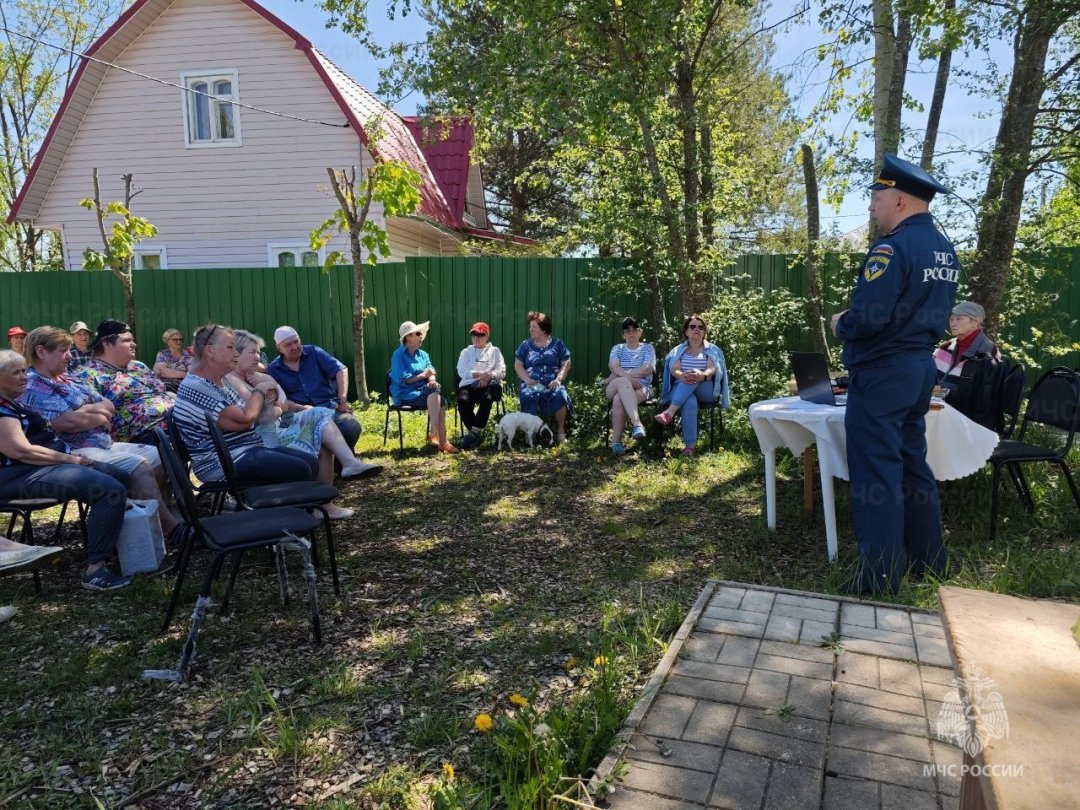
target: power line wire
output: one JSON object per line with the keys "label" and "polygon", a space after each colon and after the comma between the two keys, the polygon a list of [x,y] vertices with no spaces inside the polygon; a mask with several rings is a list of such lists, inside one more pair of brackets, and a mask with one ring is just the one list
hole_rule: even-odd
{"label": "power line wire", "polygon": [[[196,96],[203,96],[209,99],[222,100],[220,97],[163,79],[145,74],[64,46],[58,45],[28,34],[11,29],[5,26],[0,26],[1,31],[30,40],[43,46],[71,54],[92,62],[166,86],[178,89]],[[338,128],[347,128],[351,125],[347,122],[338,123],[306,118],[230,100],[225,102],[238,107],[298,122]]]}

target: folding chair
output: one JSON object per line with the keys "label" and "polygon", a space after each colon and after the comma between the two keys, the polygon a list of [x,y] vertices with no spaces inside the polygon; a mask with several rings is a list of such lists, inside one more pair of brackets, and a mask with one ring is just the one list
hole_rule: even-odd
{"label": "folding chair", "polygon": [[387,442],[389,421],[391,412],[397,413],[399,442],[399,449],[403,451],[404,447],[403,439],[402,418],[402,413],[424,413],[426,418],[426,425],[425,434],[430,433],[430,416],[427,412],[426,401],[423,405],[407,404],[395,404],[390,393],[391,381],[391,374],[387,372],[385,383],[386,413],[384,423],[384,448]]}
{"label": "folding chair", "polygon": [[[698,403],[698,415],[699,421],[706,413],[708,417],[709,446],[711,450],[716,448],[715,438],[716,420],[719,420],[719,433],[722,438],[724,433],[723,412],[720,400],[708,403]],[[670,426],[674,432],[678,432],[682,416],[681,408],[676,414]],[[656,404],[658,409],[666,408],[670,403],[661,399]],[[663,435],[664,426],[659,426]]]}
{"label": "folding chair", "polygon": [[298,535],[311,533],[319,524],[318,519],[303,510],[287,507],[227,513],[201,519],[196,504],[195,494],[188,474],[172,443],[161,428],[155,428],[159,443],[159,452],[182,516],[190,528],[183,543],[174,586],[161,632],[168,630],[180,595],[182,585],[194,546],[199,542],[215,554],[205,574],[192,616],[192,623],[176,670],[145,670],[143,678],[181,681],[185,679],[196,650],[196,636],[210,602],[213,582],[218,576],[226,556],[233,554],[238,555],[249,549],[268,548],[275,552],[280,595],[284,604],[288,599],[288,588],[282,548],[297,550],[302,558],[314,639],[317,644],[321,644],[321,625],[310,541]]}
{"label": "folding chair", "polygon": [[[1016,439],[1002,439],[989,459],[993,467],[990,539],[995,538],[1000,472],[1003,466],[1012,474],[1029,512],[1034,514],[1035,504],[1019,465],[1031,463],[1047,463],[1057,465],[1062,470],[1078,508],[1080,510],[1080,493],[1066,461],[1080,423],[1080,375],[1070,368],[1056,367],[1045,373],[1036,383],[1031,392]],[[1056,446],[1046,446],[1025,441],[1030,425],[1042,425],[1065,439]]]}
{"label": "folding chair", "polygon": [[[69,501],[63,501],[52,498],[35,498],[31,499],[20,499],[0,500],[0,513],[11,514],[6,536],[13,539],[17,518],[22,520],[19,542],[25,545],[36,545],[33,529],[32,516],[34,512],[61,506],[61,511],[51,538],[53,545],[57,542],[64,522]],[[77,501],[79,524],[85,546],[87,536],[86,521],[87,506]],[[34,568],[33,574],[35,593],[40,594],[42,590],[38,569]],[[30,566],[19,567],[18,571],[30,570]],[[17,573],[12,570],[7,573]]]}
{"label": "folding chair", "polygon": [[[321,512],[335,595],[340,595],[339,578],[336,563],[336,550],[330,521],[325,505],[338,496],[339,491],[331,485],[316,481],[303,481],[245,486],[240,484],[232,457],[225,442],[224,437],[212,414],[206,413],[205,418],[210,436],[224,474],[228,492],[236,502],[236,511],[247,510],[261,510],[282,507],[294,507],[310,512],[314,510]],[[222,602],[222,612],[226,610],[233,585],[238,573],[240,559],[239,555],[235,558],[228,586]],[[312,543],[313,562],[318,563],[316,546]]]}
{"label": "folding chair", "polygon": [[[208,494],[211,498],[210,514],[218,514],[222,511],[228,491],[228,484],[224,481],[212,481],[208,482],[201,482],[193,488],[197,498]],[[171,410],[166,418],[167,434],[171,441],[173,447],[190,478],[192,467],[192,460],[185,443],[173,419]]]}
{"label": "folding chair", "polygon": [[[1010,439],[1017,423],[1026,383],[1026,369],[1021,363],[1013,363],[1002,379],[1000,390],[1000,403],[998,408],[999,418],[998,432],[1001,438]],[[1012,361],[1004,360],[1003,362],[1009,363]]]}

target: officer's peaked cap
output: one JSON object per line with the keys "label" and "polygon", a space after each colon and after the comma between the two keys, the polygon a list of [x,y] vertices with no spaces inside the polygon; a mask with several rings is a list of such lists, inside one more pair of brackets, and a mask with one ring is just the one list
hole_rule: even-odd
{"label": "officer's peaked cap", "polygon": [[950,189],[945,187],[921,167],[899,158],[892,154],[885,154],[882,168],[876,180],[869,188],[874,191],[890,188],[906,193],[928,202],[932,200],[936,193],[951,193]]}

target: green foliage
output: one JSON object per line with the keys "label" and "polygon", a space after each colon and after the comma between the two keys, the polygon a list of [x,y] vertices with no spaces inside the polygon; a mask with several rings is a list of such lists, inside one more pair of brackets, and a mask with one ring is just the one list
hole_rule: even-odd
{"label": "green foliage", "polygon": [[[333,214],[310,233],[309,241],[313,250],[321,250],[339,235],[348,235],[351,242],[355,237],[360,247],[367,253],[366,262],[375,265],[380,257],[390,257],[391,251],[385,229],[369,218],[371,203],[381,204],[385,218],[406,216],[415,212],[419,205],[421,181],[419,174],[405,163],[392,160],[379,159],[366,170],[362,187],[355,184],[355,168],[350,175],[343,171],[332,171],[334,185],[333,192],[340,205]],[[333,266],[347,262],[344,253],[335,250],[328,253],[322,269],[327,273]],[[362,260],[361,255],[353,255],[350,262],[358,267]]]}
{"label": "green foliage", "polygon": [[787,352],[801,341],[800,333],[805,331],[805,303],[785,289],[768,292],[758,289],[742,293],[731,279],[717,296],[715,306],[705,314],[711,341],[719,345],[724,352],[731,384],[732,402],[730,425],[739,436],[749,435],[749,425],[745,415],[746,409],[753,402],[782,395],[791,372]]}
{"label": "green foliage", "polygon": [[1070,283],[1066,274],[1073,251],[1048,251],[1036,254],[1017,254],[1014,258],[1003,302],[1002,315],[1003,326],[998,341],[1004,354],[1032,368],[1047,369],[1062,362],[1065,357],[1080,352],[1079,330],[1077,321],[1058,308],[1058,301]]}
{"label": "green foliage", "polygon": [[608,403],[605,391],[600,382],[603,378],[598,376],[594,383],[586,385],[570,382],[566,386],[573,404],[573,433],[575,441],[590,444],[602,441],[605,433]]}
{"label": "green foliage", "polygon": [[159,230],[145,218],[134,216],[126,206],[119,202],[109,202],[103,208],[95,199],[86,198],[79,201],[79,205],[96,214],[104,227],[109,216],[119,218],[110,224],[103,251],[87,247],[84,251],[84,269],[95,270],[109,269],[118,275],[130,273],[134,254],[134,248],[142,241],[156,236]]}

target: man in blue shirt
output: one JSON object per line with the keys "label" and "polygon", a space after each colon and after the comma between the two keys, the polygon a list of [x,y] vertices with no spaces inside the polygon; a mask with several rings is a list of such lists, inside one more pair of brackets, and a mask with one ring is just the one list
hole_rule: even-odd
{"label": "man in blue shirt", "polygon": [[843,590],[856,595],[897,590],[906,570],[917,576],[929,571],[942,576],[946,569],[937,483],[926,461],[925,419],[936,377],[932,351],[947,327],[961,270],[952,245],[936,228],[927,206],[936,193],[949,191],[920,167],[886,154],[880,175],[872,186],[870,213],[883,236],[872,244],[860,270],[850,308],[832,317],[832,331],[844,341],[842,360],[850,375],[845,420],[854,527],[859,547],[859,567]]}
{"label": "man in blue shirt", "polygon": [[353,415],[347,398],[348,380],[348,369],[344,364],[323,349],[313,344],[303,344],[296,330],[290,326],[282,326],[274,331],[274,340],[280,355],[269,364],[267,371],[280,385],[289,401],[304,405],[323,407],[336,411],[334,419],[350,448],[354,448],[362,430],[361,425]]}

